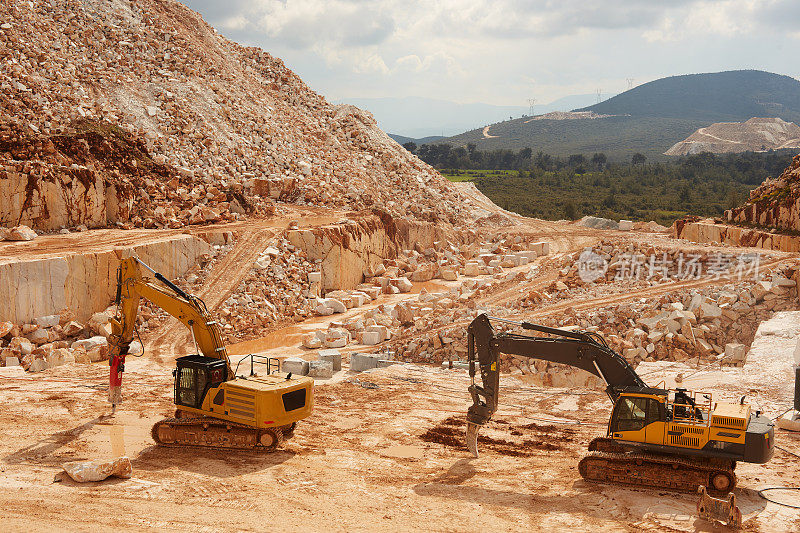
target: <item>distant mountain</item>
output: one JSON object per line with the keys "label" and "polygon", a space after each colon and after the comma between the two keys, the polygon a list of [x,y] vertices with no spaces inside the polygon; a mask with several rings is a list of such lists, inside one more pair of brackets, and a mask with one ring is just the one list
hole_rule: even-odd
{"label": "distant mountain", "polygon": [[[470,129],[476,128],[506,120],[510,117],[521,117],[529,113],[530,108],[526,106],[501,106],[482,103],[462,104],[440,99],[412,97],[388,98],[350,98],[342,101],[371,112],[378,122],[379,127],[386,132],[413,139],[419,139],[433,136],[454,135]],[[537,104],[534,109],[535,114],[553,111],[568,111],[576,107],[590,105],[596,101],[596,94],[569,95],[547,104]]]}
{"label": "distant mountain", "polygon": [[698,120],[709,122],[742,121],[754,117],[778,117],[790,122],[800,121],[800,82],[791,77],[755,70],[741,70],[713,73],[673,76],[646,83],[607,100],[578,110],[583,111],[592,111],[598,114],[625,115],[636,117],[659,117]]}
{"label": "distant mountain", "polygon": [[795,123],[800,117],[800,82],[790,77],[766,72],[749,70],[668,77],[644,84],[597,104],[577,109],[604,117],[578,120],[532,120],[528,118],[509,120],[491,126],[472,130],[442,141],[458,147],[474,142],[480,150],[532,148],[536,151],[562,156],[578,153],[604,152],[611,160],[629,160],[633,153],[640,152],[651,160],[665,159],[663,153],[699,129],[716,122],[745,121],[753,117],[778,118]]}
{"label": "distant mountain", "polygon": [[389,137],[393,139],[401,145],[409,142],[413,142],[418,145],[427,144],[427,143],[438,142],[446,137],[440,136],[431,136],[420,138],[414,138],[393,134],[389,133]]}

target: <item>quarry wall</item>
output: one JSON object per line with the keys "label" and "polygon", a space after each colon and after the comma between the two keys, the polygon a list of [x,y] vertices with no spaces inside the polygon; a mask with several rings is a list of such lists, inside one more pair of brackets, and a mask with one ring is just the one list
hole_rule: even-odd
{"label": "quarry wall", "polygon": [[732,245],[790,252],[800,251],[800,236],[789,235],[774,233],[768,231],[721,224],[716,224],[712,222],[690,222],[678,221],[673,227],[673,232],[676,238],[680,238],[699,243],[722,243]]}
{"label": "quarry wall", "polygon": [[287,237],[292,244],[303,250],[310,260],[319,260],[322,274],[322,290],[352,289],[358,286],[383,260],[397,258],[398,250],[409,249],[423,250],[432,248],[437,241],[450,239],[463,240],[470,237],[451,231],[445,230],[432,223],[398,219],[381,213],[346,220],[341,223],[309,229],[288,230]]}
{"label": "quarry wall", "polygon": [[66,308],[73,311],[77,320],[86,321],[96,312],[104,309],[114,300],[116,289],[116,271],[120,261],[117,253],[130,251],[168,278],[173,279],[180,276],[199,261],[200,255],[213,253],[213,247],[203,239],[189,235],[177,235],[160,241],[94,253],[74,254],[66,253],[62,256],[25,260],[0,257],[0,322],[7,321],[17,324],[30,323],[34,318],[56,314]]}

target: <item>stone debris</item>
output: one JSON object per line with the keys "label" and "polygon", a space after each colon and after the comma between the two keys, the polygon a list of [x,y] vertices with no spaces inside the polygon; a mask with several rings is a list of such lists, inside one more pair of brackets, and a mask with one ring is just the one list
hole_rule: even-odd
{"label": "stone debris", "polygon": [[619,229],[619,224],[615,221],[609,219],[591,216],[585,216],[576,223],[582,226],[598,229],[610,229],[615,230]]}
{"label": "stone debris", "polygon": [[13,241],[29,241],[33,240],[38,236],[36,232],[27,226],[21,225],[11,229],[6,233],[4,231],[4,240]]}
{"label": "stone debris", "polygon": [[111,476],[126,479],[130,478],[132,473],[132,466],[129,458],[124,456],[113,460],[104,462],[92,461],[80,461],[64,463],[62,466],[67,475],[73,480],[80,483],[87,482],[96,482],[104,480]]}
{"label": "stone debris", "polygon": [[[6,67],[0,73],[0,197],[13,200],[0,204],[0,225],[17,219],[38,229],[56,230],[77,225],[168,228],[234,220],[246,214],[271,215],[279,202],[357,210],[379,207],[394,216],[447,224],[467,224],[489,213],[472,193],[466,194],[387,136],[369,113],[349,105],[333,105],[307,87],[281,60],[260,49],[241,46],[222,37],[197,14],[179,3],[144,0],[129,4],[98,2],[88,10],[80,0],[55,0],[43,3],[3,2],[0,15],[16,22],[0,34]],[[32,187],[29,197],[9,193]]]}

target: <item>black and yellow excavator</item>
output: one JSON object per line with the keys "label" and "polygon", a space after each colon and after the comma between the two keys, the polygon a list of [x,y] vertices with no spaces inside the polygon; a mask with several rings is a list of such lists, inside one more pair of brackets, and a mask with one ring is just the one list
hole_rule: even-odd
{"label": "black and yellow excavator", "polygon": [[[157,444],[167,446],[194,446],[271,451],[277,448],[285,438],[291,437],[298,421],[311,415],[313,404],[313,378],[272,371],[277,360],[265,358],[266,370],[263,374],[255,373],[254,355],[249,355],[248,375],[236,375],[237,369],[232,367],[217,324],[210,315],[201,299],[187,293],[137,258],[132,256],[123,259],[119,268],[116,301],[119,313],[111,320],[112,334],[109,339],[110,353],[110,377],[109,400],[115,408],[122,401],[121,386],[125,359],[134,336],[140,297],[145,298],[182,322],[191,331],[197,354],[177,358],[174,371],[174,402],[177,407],[175,417],[157,422],[152,429],[152,436]],[[141,266],[151,272],[156,281],[143,276]]]}
{"label": "black and yellow excavator", "polygon": [[[579,473],[588,481],[620,483],[665,490],[696,492],[700,486],[706,486],[715,493],[728,493],[737,484],[734,471],[737,461],[762,464],[770,460],[774,450],[774,434],[772,421],[743,403],[712,402],[711,394],[677,389],[671,390],[647,386],[625,359],[611,349],[599,334],[552,328],[525,322],[491,318],[548,336],[534,336],[507,332],[495,333],[488,316],[482,313],[468,326],[468,361],[472,384],[469,389],[473,402],[467,413],[467,447],[477,457],[478,428],[489,420],[498,407],[499,381],[498,359],[501,353],[564,364],[584,370],[602,379],[613,408],[605,437],[597,437],[589,444],[589,453],[579,462]],[[475,384],[476,364],[481,374],[482,385]]]}

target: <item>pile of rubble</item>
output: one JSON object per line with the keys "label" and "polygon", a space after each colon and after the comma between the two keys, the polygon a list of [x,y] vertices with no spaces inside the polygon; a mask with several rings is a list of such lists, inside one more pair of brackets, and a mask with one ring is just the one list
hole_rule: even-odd
{"label": "pile of rubble", "polygon": [[10,200],[0,211],[0,223],[23,220],[43,231],[80,226],[97,227],[115,224],[119,227],[177,228],[192,224],[230,221],[245,213],[270,214],[275,211],[272,199],[245,195],[243,185],[231,181],[207,182],[188,169],[179,169],[167,164],[165,156],[151,156],[141,139],[106,122],[83,119],[71,124],[68,132],[56,135],[35,134],[29,129],[13,124],[3,126],[0,135],[0,193]]}
{"label": "pile of rubble", "polygon": [[[110,319],[115,312],[115,308],[111,307],[104,312],[95,313],[87,324],[82,324],[72,319],[71,313],[65,310],[61,314],[36,318],[32,323],[19,326],[8,322],[0,322],[0,366],[21,366],[26,370],[35,372],[72,362],[85,363],[101,361],[108,359],[108,347],[107,338],[111,333]],[[132,346],[133,352],[140,351],[142,346]]]}
{"label": "pile of rubble", "polygon": [[254,262],[250,270],[230,296],[219,307],[218,317],[225,339],[229,342],[247,339],[257,336],[263,335],[264,330],[291,322],[302,320],[314,314],[312,303],[314,291],[318,291],[318,268],[315,263],[308,260],[304,252],[293,245],[283,237],[270,241]]}
{"label": "pile of rubble", "polygon": [[[144,0],[131,3],[94,0],[51,0],[47,2],[4,2],[0,8],[0,54],[0,133],[12,148],[0,151],[6,181],[12,174],[18,183],[32,183],[34,190],[52,182],[68,193],[92,196],[97,211],[54,222],[56,193],[41,194],[33,213],[22,196],[0,210],[26,211],[22,217],[49,229],[80,224],[103,225],[101,211],[112,212],[111,221],[156,227],[225,220],[274,200],[357,209],[379,206],[393,215],[463,225],[489,212],[384,134],[369,114],[351,106],[333,106],[311,90],[278,59],[259,49],[243,47],[222,37],[197,14],[174,0]],[[114,141],[124,138],[136,151],[119,150]],[[97,137],[86,136],[84,124],[92,124]]]}
{"label": "pile of rubble", "polygon": [[769,178],[751,192],[748,201],[743,205],[725,212],[725,217],[729,222],[760,226],[766,228],[795,231],[800,230],[800,154],[794,157],[790,166],[777,178]]}

